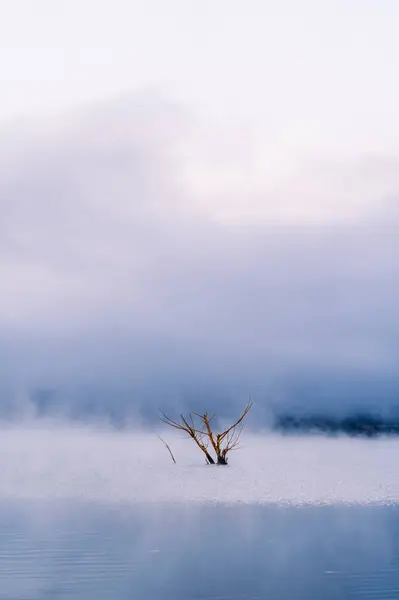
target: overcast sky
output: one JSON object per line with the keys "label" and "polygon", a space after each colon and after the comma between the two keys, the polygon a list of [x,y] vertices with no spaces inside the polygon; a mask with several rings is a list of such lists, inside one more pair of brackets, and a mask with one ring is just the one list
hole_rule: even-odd
{"label": "overcast sky", "polygon": [[368,122],[365,138],[374,132],[381,138],[395,139],[390,122],[396,115],[399,87],[395,74],[398,49],[397,28],[399,9],[395,0],[339,0],[320,2],[316,0],[248,0],[204,0],[199,3],[192,0],[149,0],[145,2],[122,0],[15,0],[11,3],[2,0],[0,34],[2,49],[0,66],[4,85],[0,102],[0,111],[3,116],[28,112],[44,112],[146,86],[162,87],[176,97],[194,106],[205,114],[224,120],[249,120],[257,124],[286,124],[286,130],[297,129],[304,135],[308,125],[312,130],[308,136],[317,135],[319,127],[333,135],[337,125],[341,133],[349,128],[359,134]]}
{"label": "overcast sky", "polygon": [[0,325],[3,368],[40,383],[91,368],[92,376],[121,363],[149,373],[166,368],[178,374],[221,370],[225,381],[238,372],[259,378],[267,366],[312,365],[381,372],[397,365],[399,332],[397,313],[398,276],[399,86],[395,64],[399,55],[399,6],[392,0],[315,1],[149,0],[145,2],[90,0],[0,0],[1,137],[0,142]]}
{"label": "overcast sky", "polygon": [[[0,0],[2,18],[0,22],[2,92],[0,100],[0,115],[4,120],[21,115],[46,114],[144,89],[155,90],[183,104],[214,131],[215,123],[224,130],[224,145],[236,160],[240,160],[237,136],[241,133],[254,148],[241,165],[240,191],[245,195],[249,186],[269,189],[277,176],[285,179],[299,169],[304,158],[310,154],[322,162],[328,157],[338,160],[370,153],[378,155],[397,151],[399,84],[395,75],[399,44],[397,36],[399,8],[394,0],[317,1],[313,0],[251,0],[245,4],[240,0],[195,1],[181,0],[136,2],[129,0],[15,0],[11,3]],[[237,187],[237,177],[208,165],[191,169],[206,189],[205,174],[218,187],[228,179],[231,187]],[[311,205],[310,212],[319,212],[319,199],[303,199],[301,203]],[[203,145],[213,152],[213,144],[203,128]]]}

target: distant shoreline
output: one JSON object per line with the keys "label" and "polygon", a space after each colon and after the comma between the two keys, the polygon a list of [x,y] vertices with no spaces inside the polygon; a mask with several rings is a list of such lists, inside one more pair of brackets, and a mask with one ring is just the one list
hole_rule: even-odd
{"label": "distant shoreline", "polygon": [[366,415],[355,415],[344,417],[334,417],[318,415],[309,416],[279,415],[274,424],[274,428],[279,431],[289,433],[302,432],[307,433],[312,432],[333,435],[343,434],[360,437],[399,436],[399,418],[394,419],[384,418]]}

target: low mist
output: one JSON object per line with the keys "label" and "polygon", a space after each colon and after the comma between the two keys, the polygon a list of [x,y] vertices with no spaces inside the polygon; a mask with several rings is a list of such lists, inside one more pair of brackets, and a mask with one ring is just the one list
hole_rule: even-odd
{"label": "low mist", "polygon": [[0,500],[69,500],[134,506],[169,503],[254,504],[280,503],[289,505],[351,503],[361,504],[396,503],[399,499],[399,486],[396,467],[399,450],[398,442],[384,439],[373,442],[345,438],[330,439],[314,436],[297,438],[253,433],[245,429],[242,438],[242,448],[232,452],[227,467],[205,466],[203,454],[190,439],[174,434],[174,430],[162,431],[162,436],[170,446],[177,461],[176,466],[157,434],[136,428],[119,432],[109,428],[73,426],[60,422],[32,421],[12,426],[3,424],[0,437],[0,459],[1,477]]}

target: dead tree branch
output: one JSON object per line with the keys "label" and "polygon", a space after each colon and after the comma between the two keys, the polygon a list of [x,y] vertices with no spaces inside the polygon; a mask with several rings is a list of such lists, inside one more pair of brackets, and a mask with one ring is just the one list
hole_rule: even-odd
{"label": "dead tree branch", "polygon": [[[215,434],[212,430],[211,422],[215,415],[209,416],[207,412],[202,415],[198,413],[190,413],[187,418],[180,414],[180,421],[176,421],[168,416],[160,410],[161,417],[160,418],[162,422],[170,426],[187,433],[193,440],[205,455],[208,464],[227,465],[227,455],[230,451],[238,448],[241,435],[243,428],[243,420],[252,408],[253,402],[250,398],[244,410],[235,423],[220,433]],[[209,453],[208,448],[210,443],[215,454],[215,458]],[[195,417],[199,421],[200,425],[196,426]]]}
{"label": "dead tree branch", "polygon": [[169,446],[163,438],[160,438],[162,437],[158,435],[158,437],[164,444],[168,450],[174,463],[176,464],[176,461],[174,456]]}

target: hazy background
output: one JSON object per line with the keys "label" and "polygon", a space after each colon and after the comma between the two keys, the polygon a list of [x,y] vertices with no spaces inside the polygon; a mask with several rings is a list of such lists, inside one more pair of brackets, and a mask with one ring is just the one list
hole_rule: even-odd
{"label": "hazy background", "polygon": [[394,1],[314,2],[272,1],[230,2],[139,2],[44,1],[17,1],[2,4],[0,69],[4,86],[0,102],[0,393],[2,414],[104,415],[116,421],[154,419],[155,408],[217,408],[225,415],[254,396],[257,422],[266,425],[277,406],[345,412],[366,408],[389,414],[396,408],[399,325],[397,318],[399,191],[397,104],[399,87],[395,72],[399,10]]}

